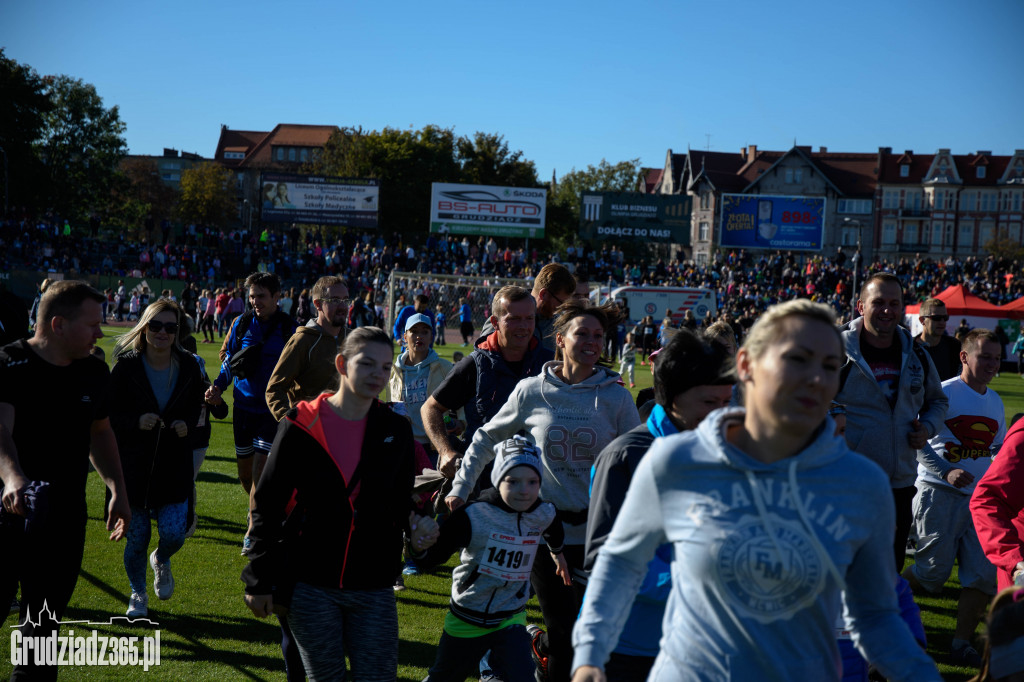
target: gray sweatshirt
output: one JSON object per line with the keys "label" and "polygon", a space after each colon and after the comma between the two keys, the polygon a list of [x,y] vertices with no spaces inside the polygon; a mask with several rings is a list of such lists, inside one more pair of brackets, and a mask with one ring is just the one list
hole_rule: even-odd
{"label": "gray sweatshirt", "polygon": [[797,455],[769,464],[750,457],[726,441],[726,432],[743,420],[743,408],[727,408],[713,412],[693,431],[657,439],[638,467],[609,538],[600,551],[589,582],[584,606],[573,632],[574,669],[582,665],[603,666],[616,643],[650,559],[659,545],[670,541],[675,548],[671,569],[672,589],[665,612],[660,650],[649,679],[681,681],[839,681],[840,660],[833,625],[842,608],[841,592],[845,590],[845,612],[858,649],[891,680],[934,681],[942,679],[899,615],[891,543],[896,516],[887,478],[877,465],[850,451],[843,439],[833,436],[834,423],[829,417],[812,442]]}
{"label": "gray sweatshirt", "polygon": [[913,419],[918,419],[926,427],[929,438],[933,437],[943,425],[949,401],[942,389],[937,371],[924,352],[914,352],[914,343],[906,329],[897,328],[902,352],[900,373],[895,406],[891,408],[861,352],[860,337],[863,326],[863,317],[850,322],[843,334],[846,353],[852,365],[835,400],[847,406],[847,441],[850,447],[875,462],[888,474],[892,489],[915,485],[918,460],[930,470],[944,476],[953,467],[927,444],[920,452],[910,446],[907,439]]}
{"label": "gray sweatshirt", "polygon": [[[630,393],[619,383],[619,374],[598,365],[590,378],[571,386],[558,378],[555,372],[561,367],[561,362],[545,363],[542,374],[519,382],[506,403],[493,418],[477,431],[455,478],[451,495],[467,500],[484,468],[494,459],[494,445],[525,429],[541,450],[543,463],[541,498],[553,504],[561,512],[570,512],[563,519],[566,532],[566,545],[582,545],[585,541],[586,511],[589,505],[590,470],[595,458],[608,443],[641,423]],[[582,512],[582,518],[577,521],[572,512]]]}

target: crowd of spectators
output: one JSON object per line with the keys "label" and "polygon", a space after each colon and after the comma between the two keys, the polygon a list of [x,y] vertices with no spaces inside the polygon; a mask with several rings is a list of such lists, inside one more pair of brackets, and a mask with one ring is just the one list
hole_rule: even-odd
{"label": "crowd of spectators", "polygon": [[[406,242],[402,236],[333,228],[268,227],[257,230],[201,228],[190,224],[176,231],[168,228],[144,231],[140,238],[100,228],[96,220],[75,229],[58,216],[46,215],[39,218],[19,217],[0,222],[0,268],[64,273],[71,276],[141,277],[195,282],[200,287],[230,285],[254,270],[277,273],[286,286],[301,291],[323,275],[343,276],[351,292],[376,292],[378,301],[393,271],[531,280],[546,262],[560,262],[592,286],[678,286],[714,289],[721,318],[726,311],[735,319],[761,312],[776,302],[803,297],[830,305],[843,320],[851,318],[852,287],[877,271],[893,272],[905,286],[908,305],[935,295],[951,285],[964,284],[971,293],[998,306],[1024,295],[1022,263],[993,257],[935,259],[919,254],[893,261],[862,262],[857,254],[804,254],[788,252],[719,251],[709,264],[696,264],[678,251],[672,259],[628,255],[624,249],[604,242],[593,247],[571,245],[557,253],[538,249],[536,242],[524,247],[509,239],[503,246],[492,238],[434,234]],[[420,293],[412,281],[396,293]],[[861,266],[855,280],[855,263]]]}

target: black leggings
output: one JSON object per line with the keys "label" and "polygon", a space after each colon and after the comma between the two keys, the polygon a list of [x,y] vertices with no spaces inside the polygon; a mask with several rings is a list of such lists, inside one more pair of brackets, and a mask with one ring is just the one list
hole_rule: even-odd
{"label": "black leggings", "polygon": [[[571,586],[566,586],[555,572],[555,562],[547,551],[539,551],[535,560],[531,576],[532,586],[537,595],[544,618],[546,630],[538,645],[540,652],[548,657],[548,682],[570,682],[573,654],[571,633],[582,603],[585,587],[574,578]],[[573,575],[582,570],[585,549],[583,545],[566,545],[563,554]]]}
{"label": "black leggings", "polygon": [[212,315],[206,314],[200,322],[199,331],[201,332],[206,336],[208,332],[210,338],[213,339],[215,332],[214,319]]}

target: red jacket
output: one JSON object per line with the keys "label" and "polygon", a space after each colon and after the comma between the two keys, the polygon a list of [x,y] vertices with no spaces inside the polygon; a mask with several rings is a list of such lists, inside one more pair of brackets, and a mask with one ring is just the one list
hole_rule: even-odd
{"label": "red jacket", "polygon": [[1012,585],[1012,574],[1018,562],[1024,561],[1022,546],[1024,542],[1024,466],[1024,419],[1020,419],[1009,431],[998,454],[977,484],[970,502],[971,513],[980,543],[987,557],[997,568],[998,586],[1000,590]]}

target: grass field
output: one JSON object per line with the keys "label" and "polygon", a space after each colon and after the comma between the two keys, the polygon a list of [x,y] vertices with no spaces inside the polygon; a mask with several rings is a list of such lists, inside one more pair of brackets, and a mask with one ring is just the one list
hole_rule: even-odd
{"label": "grass field", "polygon": [[[214,423],[211,446],[198,482],[199,529],[172,561],[176,585],[173,599],[160,603],[151,589],[150,618],[160,625],[161,665],[144,673],[141,668],[79,667],[63,671],[61,679],[90,680],[108,679],[269,680],[285,679],[279,647],[279,629],[275,619],[257,620],[243,604],[240,574],[247,560],[238,553],[245,529],[247,498],[237,480],[229,419]],[[130,591],[122,562],[123,543],[109,543],[102,522],[103,484],[94,473],[88,487],[89,518],[86,551],[78,586],[65,619],[107,622],[111,616],[123,616]],[[398,594],[401,642],[399,680],[421,681],[433,660],[450,589],[450,565],[427,574],[406,577],[407,590]],[[918,599],[929,638],[929,651],[948,680],[966,680],[972,672],[944,664],[954,625],[959,584],[953,576],[940,597]],[[1007,417],[1024,410],[1024,382],[1016,374],[1004,374],[992,384],[1006,403]],[[153,636],[152,629],[121,626],[96,627],[101,634]],[[212,375],[218,366],[215,344],[198,344]],[[649,368],[637,364],[637,390],[652,385]],[[110,327],[100,345],[110,356],[114,335],[124,330]],[[0,679],[10,676],[9,651],[0,653]],[[531,621],[542,621],[534,598],[528,607]],[[439,355],[449,358],[459,345],[438,346]],[[15,619],[9,616],[3,625],[6,636]]]}

